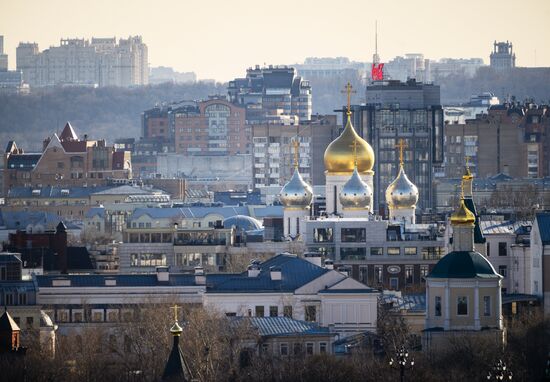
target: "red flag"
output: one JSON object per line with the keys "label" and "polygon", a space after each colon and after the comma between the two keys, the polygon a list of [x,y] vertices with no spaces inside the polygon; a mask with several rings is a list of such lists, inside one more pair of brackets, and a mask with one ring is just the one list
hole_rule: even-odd
{"label": "red flag", "polygon": [[376,81],[383,80],[383,71],[384,63],[376,64],[373,63],[372,66],[371,77],[373,81]]}

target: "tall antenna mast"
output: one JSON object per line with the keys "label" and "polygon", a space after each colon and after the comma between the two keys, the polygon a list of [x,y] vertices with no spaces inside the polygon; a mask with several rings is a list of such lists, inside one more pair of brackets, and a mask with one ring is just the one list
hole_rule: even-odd
{"label": "tall antenna mast", "polygon": [[373,56],[373,64],[378,64],[380,61],[379,54],[378,56],[377,42],[378,38],[377,37],[377,20],[375,20],[375,52]]}

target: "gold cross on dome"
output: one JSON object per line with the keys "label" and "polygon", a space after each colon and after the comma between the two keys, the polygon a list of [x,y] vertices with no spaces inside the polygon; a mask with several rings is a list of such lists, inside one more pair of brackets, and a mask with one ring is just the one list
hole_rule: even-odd
{"label": "gold cross on dome", "polygon": [[408,147],[409,146],[405,143],[404,139],[400,138],[399,143],[394,147],[399,148],[400,152],[399,159],[400,157],[400,165],[403,166],[404,164],[404,149]]}
{"label": "gold cross on dome", "polygon": [[353,148],[354,164],[355,167],[357,167],[357,141],[358,140],[354,139],[352,144],[349,146]]}
{"label": "gold cross on dome", "polygon": [[177,305],[175,305],[169,308],[174,310],[174,321],[178,322],[178,310],[179,306]]}
{"label": "gold cross on dome", "polygon": [[469,169],[469,162],[471,158],[470,156],[465,156],[466,168]]}
{"label": "gold cross on dome", "polygon": [[344,91],[342,91],[342,93],[346,92],[347,94],[347,114],[350,115],[351,115],[351,94],[357,92],[352,90],[353,88],[350,82],[348,82],[346,86]]}
{"label": "gold cross on dome", "polygon": [[297,168],[299,167],[299,149],[300,143],[299,145],[298,137],[295,138],[292,143],[294,150],[294,167]]}

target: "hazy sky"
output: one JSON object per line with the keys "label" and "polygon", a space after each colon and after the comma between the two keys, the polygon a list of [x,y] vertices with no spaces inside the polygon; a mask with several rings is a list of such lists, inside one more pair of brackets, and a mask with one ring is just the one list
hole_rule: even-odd
{"label": "hazy sky", "polygon": [[374,22],[378,19],[379,37],[379,53],[383,62],[406,53],[423,53],[426,58],[437,59],[444,57],[481,57],[487,64],[494,39],[513,41],[518,66],[550,66],[550,49],[545,47],[550,36],[550,0],[375,0],[314,0],[205,0],[199,1],[177,0],[0,0],[0,35],[4,35],[6,52],[9,56],[10,68],[15,68],[15,49],[20,41],[38,42],[40,50],[59,43],[60,38],[123,37],[130,35],[142,35],[149,49],[150,66],[171,66],[180,71],[195,71],[199,77],[226,81],[236,76],[244,76],[246,68],[255,64],[290,64],[300,62],[306,57],[346,56],[353,60],[370,61],[374,50]]}

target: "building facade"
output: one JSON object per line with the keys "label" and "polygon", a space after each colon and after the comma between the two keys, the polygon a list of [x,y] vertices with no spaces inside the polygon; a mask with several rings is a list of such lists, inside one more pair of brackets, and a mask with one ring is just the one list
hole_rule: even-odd
{"label": "building facade", "polygon": [[9,142],[4,155],[4,194],[7,195],[9,189],[13,187],[35,187],[40,188],[45,186],[72,187],[76,186],[87,187],[106,185],[111,179],[130,179],[132,175],[130,152],[117,151],[104,140],[91,140],[85,135],[83,140],[77,136],[71,125],[67,123],[60,135],[54,134],[44,140],[42,152],[26,153],[13,141]]}
{"label": "building facade", "polygon": [[548,107],[544,105],[536,105],[532,103],[520,104],[515,102],[491,106],[486,114],[477,115],[475,119],[468,120],[463,124],[446,124],[445,129],[445,176],[450,177],[456,177],[460,174],[467,155],[473,173],[482,178],[493,176],[501,173],[516,178],[540,178],[550,175],[550,166],[548,158],[550,143],[550,121]]}
{"label": "building facade", "polygon": [[249,68],[245,78],[237,78],[229,82],[228,89],[228,98],[230,102],[246,108],[246,119],[248,123],[264,123],[270,120],[278,120],[292,118],[297,118],[301,120],[310,120],[312,113],[312,100],[311,87],[308,81],[297,75],[295,68],[284,66],[277,66],[261,67],[257,65],[255,68]]}
{"label": "building facade", "polygon": [[148,66],[148,51],[140,36],[131,36],[126,39],[119,39],[118,44],[115,38],[92,38],[91,41],[83,39],[62,39],[59,46],[53,47],[40,52],[37,43],[20,43],[16,50],[17,58],[17,69],[23,72],[23,81],[33,87],[53,86],[58,85],[113,86],[125,87],[148,84],[149,71]]}
{"label": "building facade", "polygon": [[511,42],[499,42],[495,41],[493,46],[493,50],[490,55],[490,67],[498,70],[502,70],[514,68],[516,66],[515,63],[516,57],[514,52],[513,54],[513,47]]}
{"label": "building facade", "polygon": [[414,80],[410,80],[405,83],[397,81],[387,81],[375,82],[367,87],[367,104],[352,106],[354,126],[358,125],[358,133],[370,142],[374,150],[376,161],[374,165],[374,183],[376,190],[374,194],[374,211],[383,211],[386,203],[384,189],[397,174],[399,161],[396,149],[399,140],[403,139],[405,144],[404,161],[407,174],[420,191],[419,209],[433,208],[433,187],[434,173],[443,162],[444,144],[444,125],[443,110],[440,103],[440,91],[439,86],[419,83]]}

